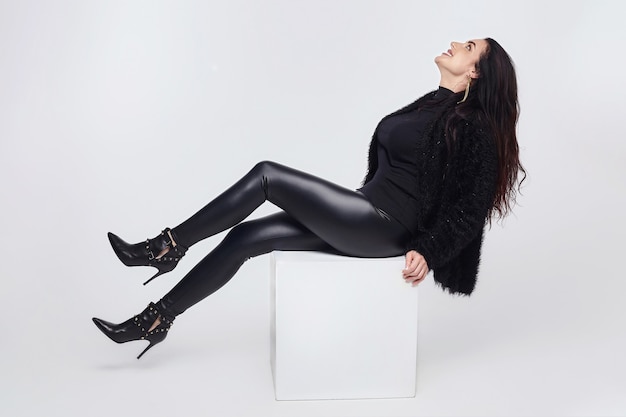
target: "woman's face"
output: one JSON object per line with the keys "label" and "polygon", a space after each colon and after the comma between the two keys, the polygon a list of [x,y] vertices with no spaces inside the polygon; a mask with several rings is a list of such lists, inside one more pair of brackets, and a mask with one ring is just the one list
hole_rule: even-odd
{"label": "woman's face", "polygon": [[474,39],[463,43],[455,42],[451,42],[451,48],[434,59],[442,75],[445,73],[455,77],[468,75],[473,78],[477,78],[476,68],[476,64],[479,60],[481,56],[488,48],[488,42],[483,39]]}

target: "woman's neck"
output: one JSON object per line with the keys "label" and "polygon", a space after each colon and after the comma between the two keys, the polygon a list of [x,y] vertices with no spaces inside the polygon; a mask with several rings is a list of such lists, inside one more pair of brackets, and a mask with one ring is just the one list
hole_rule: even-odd
{"label": "woman's neck", "polygon": [[456,93],[463,92],[466,88],[468,80],[467,77],[444,77],[442,76],[440,80],[439,86],[446,88]]}

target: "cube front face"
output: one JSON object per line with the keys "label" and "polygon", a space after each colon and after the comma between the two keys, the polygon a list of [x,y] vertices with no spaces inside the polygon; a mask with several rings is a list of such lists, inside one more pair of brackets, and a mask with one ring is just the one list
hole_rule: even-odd
{"label": "cube front face", "polygon": [[271,361],[277,400],[384,398],[411,397],[415,395],[417,347],[417,289],[406,285],[401,277],[401,270],[404,266],[404,258],[364,259],[309,252],[274,252],[271,258]]}

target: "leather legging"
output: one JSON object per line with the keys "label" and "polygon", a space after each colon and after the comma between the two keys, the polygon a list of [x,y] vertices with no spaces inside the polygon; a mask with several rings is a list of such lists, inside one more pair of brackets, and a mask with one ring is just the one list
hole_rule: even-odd
{"label": "leather legging", "polygon": [[[319,178],[273,162],[261,162],[231,187],[173,230],[181,244],[188,247],[201,240],[232,227],[226,237],[167,294],[159,302],[162,309],[175,316],[219,289],[228,282],[247,259],[276,250],[294,250],[321,251],[359,257],[390,257],[404,254],[405,244],[410,234],[400,223],[372,205],[361,192],[343,188]],[[265,201],[270,201],[283,211],[260,219],[241,222]]]}

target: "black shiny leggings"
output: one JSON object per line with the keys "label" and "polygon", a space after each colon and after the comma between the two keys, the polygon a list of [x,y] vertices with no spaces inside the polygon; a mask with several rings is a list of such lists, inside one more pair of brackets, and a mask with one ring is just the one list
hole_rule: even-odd
{"label": "black shiny leggings", "polygon": [[[227,236],[168,293],[159,302],[162,309],[175,316],[219,289],[230,280],[247,259],[276,250],[304,250],[329,252],[358,257],[386,257],[402,255],[409,233],[400,223],[372,205],[361,192],[343,188],[314,176],[271,162],[261,162],[235,184],[173,230],[182,245],[187,246],[232,227]],[[265,201],[269,201],[283,210],[267,217],[240,223]]]}

